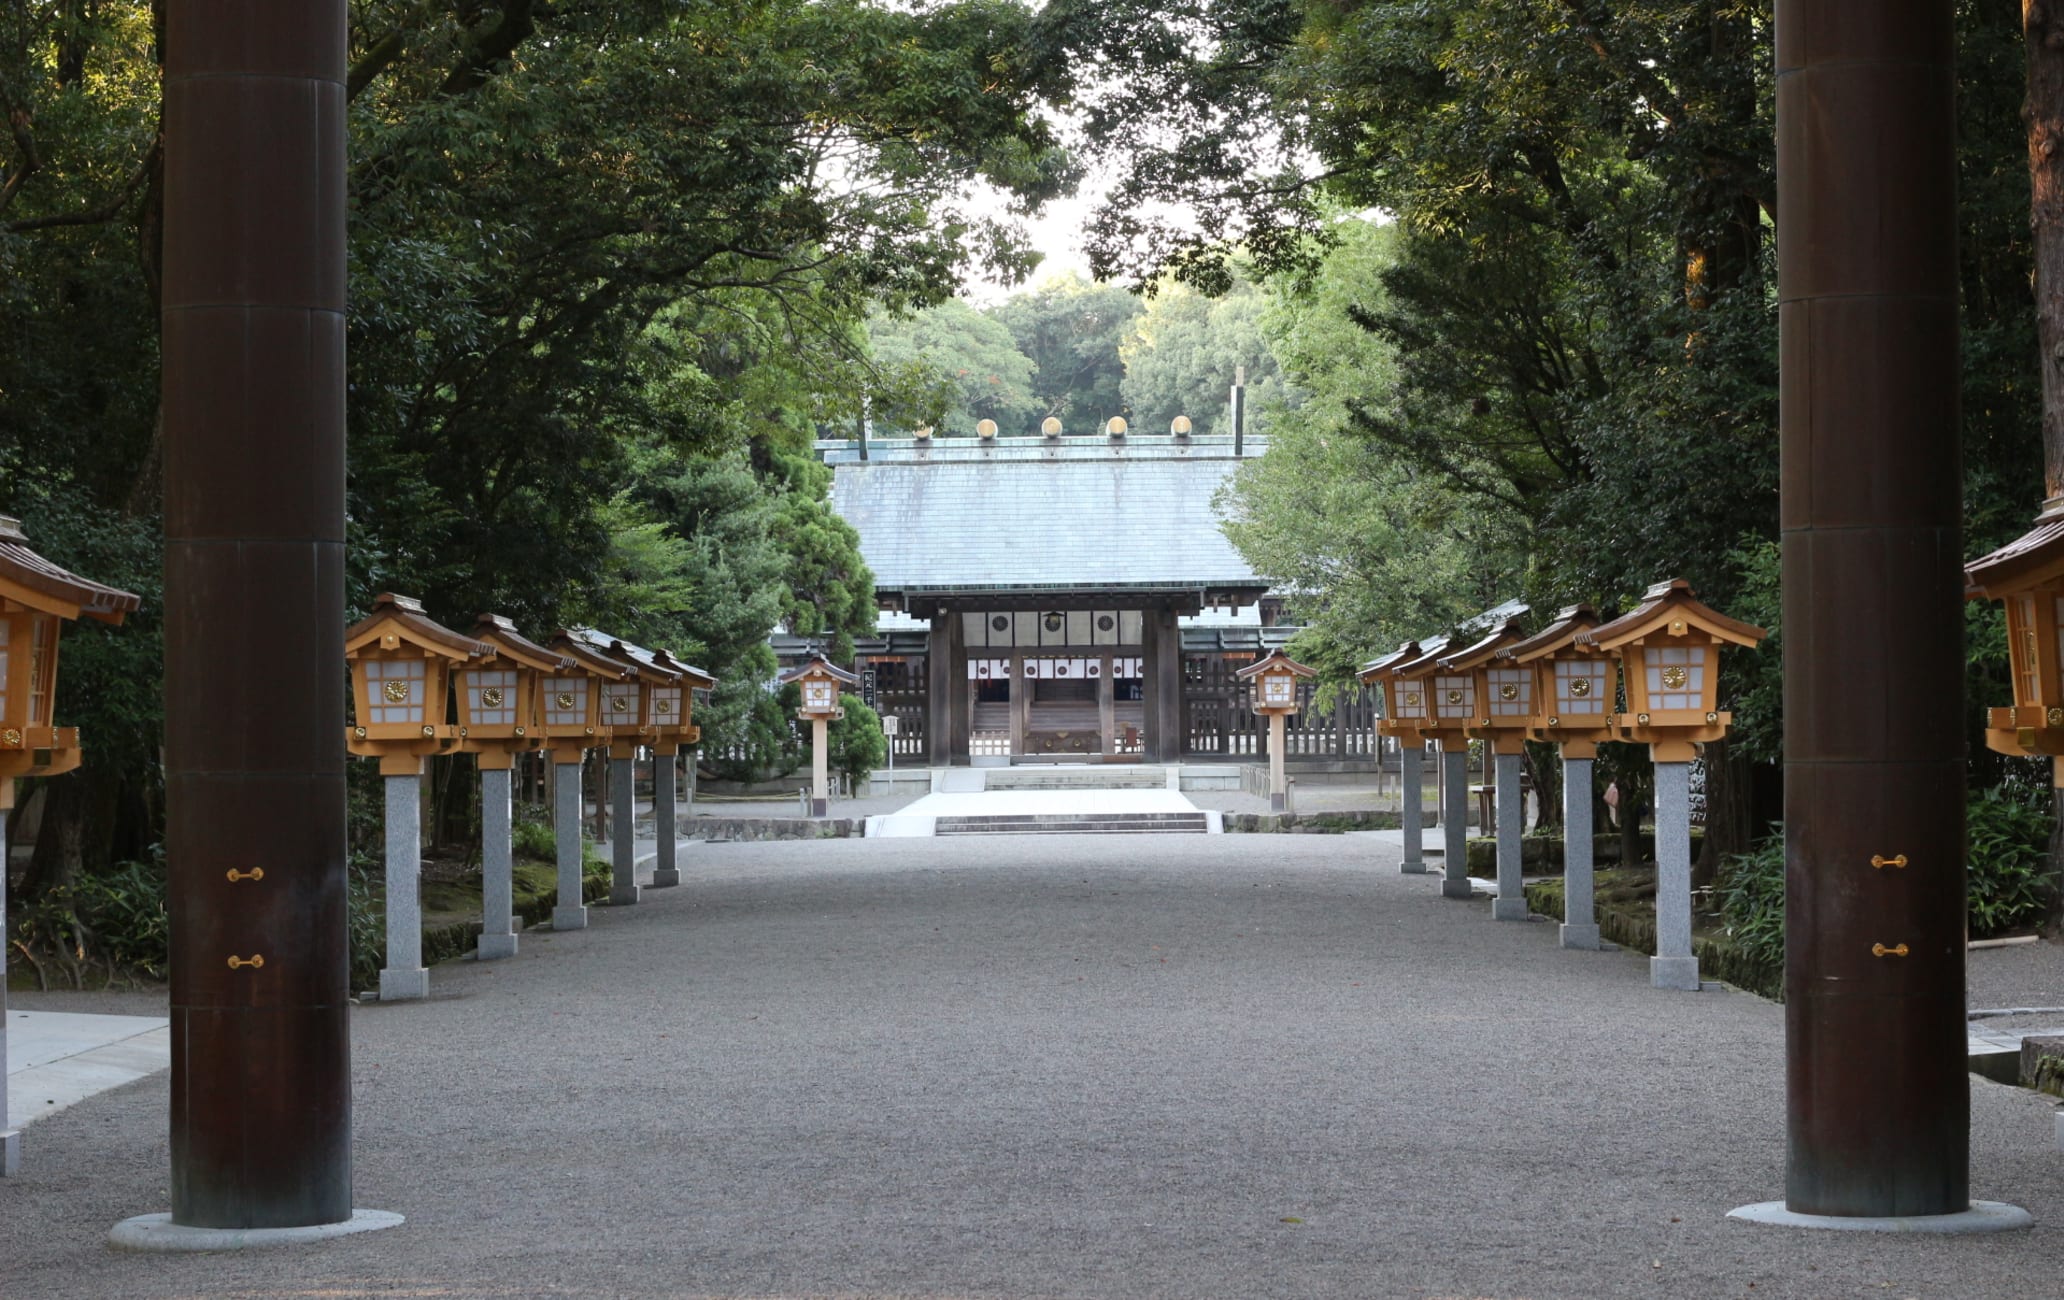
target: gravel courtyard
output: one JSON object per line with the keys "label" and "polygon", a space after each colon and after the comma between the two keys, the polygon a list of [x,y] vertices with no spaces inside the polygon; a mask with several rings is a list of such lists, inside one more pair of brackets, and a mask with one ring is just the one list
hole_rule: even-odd
{"label": "gravel courtyard", "polygon": [[1729,1207],[1782,1195],[1782,1008],[1744,994],[1651,991],[1642,957],[1559,951],[1550,923],[1494,924],[1487,904],[1441,901],[1436,877],[1399,877],[1393,850],[1371,836],[1240,835],[828,841],[684,847],[685,884],[628,909],[598,909],[586,932],[526,932],[518,959],[437,968],[431,1001],[356,1011],[357,1203],[407,1215],[405,1227],[296,1250],[196,1257],[130,1256],[103,1245],[114,1221],[166,1208],[165,1075],[90,1100],[29,1129],[24,1177],[0,1183],[0,1297],[438,1296],[939,1297],[2001,1297],[2057,1294],[2064,1249],[2064,1157],[2052,1149],[2052,1107],[2034,1095],[1973,1080],[1973,1194],[2031,1209],[2033,1232],[1961,1240],[1795,1233],[1726,1222]]}

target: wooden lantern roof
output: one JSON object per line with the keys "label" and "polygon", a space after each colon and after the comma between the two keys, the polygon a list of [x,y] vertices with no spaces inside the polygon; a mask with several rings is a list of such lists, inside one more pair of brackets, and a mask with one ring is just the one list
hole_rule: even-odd
{"label": "wooden lantern roof", "polygon": [[1299,678],[1311,678],[1317,675],[1316,670],[1292,659],[1280,649],[1275,649],[1261,659],[1236,670],[1235,677],[1240,680],[1249,680],[1286,671]]}
{"label": "wooden lantern roof", "polygon": [[30,548],[18,519],[0,515],[0,598],[39,612],[74,620],[82,617],[116,626],[141,606],[139,596],[70,573]]}
{"label": "wooden lantern roof", "polygon": [[1585,642],[1606,651],[1616,651],[1658,634],[1676,637],[1701,635],[1713,642],[1753,647],[1768,635],[1763,628],[1724,616],[1699,602],[1687,581],[1678,578],[1657,582],[1644,593],[1643,602],[1627,614],[1577,635]]}
{"label": "wooden lantern roof", "polygon": [[1478,641],[1463,649],[1437,659],[1437,667],[1449,671],[1472,671],[1486,665],[1503,650],[1526,639],[1517,617],[1507,619]]}
{"label": "wooden lantern roof", "polygon": [[1586,602],[1567,606],[1558,612],[1553,623],[1533,636],[1504,648],[1500,654],[1522,665],[1567,652],[1574,647],[1580,647],[1584,652],[1597,653],[1598,648],[1580,639],[1599,626],[1602,618],[1594,607]]}
{"label": "wooden lantern roof", "polygon": [[593,629],[573,629],[572,635],[595,650],[597,654],[620,662],[630,669],[630,675],[639,680],[660,683],[672,683],[682,676],[681,670],[669,661],[661,662],[661,653]]}
{"label": "wooden lantern roof", "polygon": [[1419,652],[1417,656],[1390,662],[1385,670],[1396,679],[1405,680],[1423,677],[1436,671],[1453,640],[1452,636],[1443,634],[1424,641],[1411,643]]}
{"label": "wooden lantern roof", "polygon": [[2001,600],[2013,592],[2027,591],[2064,579],[2064,506],[2054,510],[2045,510],[2034,529],[2004,546],[1966,565],[1967,597]]}
{"label": "wooden lantern roof", "polygon": [[[461,634],[428,618],[418,600],[392,593],[383,593],[376,597],[370,614],[345,632],[345,650],[347,658],[356,658],[370,645],[391,650],[401,644],[413,645],[427,656],[457,662],[496,657],[494,645]],[[396,639],[397,646],[386,646],[385,638]]]}
{"label": "wooden lantern roof", "polygon": [[659,665],[677,673],[688,679],[688,683],[692,689],[713,689],[718,683],[715,677],[700,668],[675,659],[664,649],[653,651],[654,659]]}
{"label": "wooden lantern roof", "polygon": [[813,676],[828,676],[844,685],[855,686],[860,684],[859,676],[832,663],[820,652],[804,662],[780,674],[778,684],[785,685],[798,682]]}
{"label": "wooden lantern roof", "polygon": [[632,676],[632,670],[630,666],[586,641],[580,634],[586,629],[561,629],[554,634],[549,643],[550,649],[570,660],[575,667],[608,680],[619,681]]}
{"label": "wooden lantern roof", "polygon": [[1417,640],[1408,640],[1395,651],[1370,661],[1362,666],[1357,673],[1358,678],[1364,685],[1376,685],[1385,682],[1398,666],[1420,657],[1422,652]]}
{"label": "wooden lantern roof", "polygon": [[477,617],[473,631],[478,639],[494,647],[498,657],[539,672],[564,672],[576,667],[575,661],[565,654],[536,644],[522,637],[508,618],[492,613],[482,613]]}

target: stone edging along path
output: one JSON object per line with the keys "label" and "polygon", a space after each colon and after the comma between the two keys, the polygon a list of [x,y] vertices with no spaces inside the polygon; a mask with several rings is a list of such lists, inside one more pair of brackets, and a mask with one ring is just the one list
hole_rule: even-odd
{"label": "stone edging along path", "polygon": [[1386,811],[1352,810],[1305,814],[1291,813],[1274,814],[1230,813],[1223,814],[1224,833],[1264,833],[1339,834],[1355,831],[1398,829],[1401,825],[1401,814]]}

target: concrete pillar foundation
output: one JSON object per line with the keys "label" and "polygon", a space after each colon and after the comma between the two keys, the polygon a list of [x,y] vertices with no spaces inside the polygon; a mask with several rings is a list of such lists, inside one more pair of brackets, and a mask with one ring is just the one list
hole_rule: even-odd
{"label": "concrete pillar foundation", "polygon": [[635,878],[635,805],[634,758],[612,756],[610,763],[613,874],[610,901],[612,905],[636,905],[640,900],[640,890]]}
{"label": "concrete pillar foundation", "polygon": [[477,960],[493,960],[513,957],[518,951],[517,922],[513,912],[512,771],[508,769],[482,769],[482,835],[483,927],[477,943]]}
{"label": "concrete pillar foundation", "polygon": [[677,808],[678,757],[676,753],[657,753],[654,760],[655,822],[657,840],[657,854],[652,883],[655,888],[674,887],[682,883],[677,858],[678,827]]}
{"label": "concrete pillar foundation", "polygon": [[1655,988],[1695,991],[1700,987],[1697,962],[1692,952],[1692,928],[1690,882],[1689,762],[1659,762],[1655,764],[1657,882],[1656,886],[1657,952],[1650,962],[1652,984]]}
{"label": "concrete pillar foundation", "polygon": [[1404,842],[1404,854],[1400,869],[1401,874],[1426,874],[1428,870],[1424,857],[1423,772],[1423,746],[1413,741],[1401,742],[1400,757],[1400,772],[1402,792],[1401,822]]}
{"label": "concrete pillar foundation", "polygon": [[552,924],[555,931],[575,930],[587,927],[588,917],[583,898],[581,763],[555,763],[554,782],[554,821],[558,889]]}
{"label": "concrete pillar foundation", "polygon": [[421,861],[420,804],[422,780],[420,775],[389,775],[384,777],[386,870],[385,875],[386,964],[380,972],[380,1000],[384,1002],[419,999],[428,995],[428,977],[422,961],[422,919],[420,889]]}
{"label": "concrete pillar foundation", "polygon": [[1466,900],[1472,897],[1472,888],[1468,880],[1466,847],[1467,771],[1468,758],[1466,744],[1450,750],[1444,742],[1439,758],[1442,774],[1443,796],[1442,822],[1444,851],[1444,876],[1442,894],[1445,898]]}
{"label": "concrete pillar foundation", "polygon": [[1522,756],[1517,754],[1495,754],[1494,759],[1496,807],[1496,853],[1498,892],[1493,904],[1493,918],[1502,921],[1526,921],[1529,915],[1522,879],[1521,837],[1523,830],[1524,805],[1520,790]]}
{"label": "concrete pillar foundation", "polygon": [[1564,757],[1565,896],[1564,921],[1560,928],[1560,945],[1566,949],[1600,950],[1602,939],[1596,922],[1593,805],[1593,759]]}

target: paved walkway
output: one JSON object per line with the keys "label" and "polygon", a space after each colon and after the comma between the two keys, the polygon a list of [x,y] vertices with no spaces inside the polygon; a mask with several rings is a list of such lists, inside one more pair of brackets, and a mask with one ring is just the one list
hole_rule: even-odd
{"label": "paved walkway", "polygon": [[1549,923],[1493,924],[1486,904],[1441,901],[1435,878],[1397,876],[1395,851],[1373,835],[698,843],[682,857],[692,884],[594,915],[585,932],[528,934],[513,961],[440,967],[431,1000],[355,1012],[358,1203],[408,1215],[404,1228],[286,1252],[181,1259],[114,1254],[102,1242],[118,1218],[166,1208],[165,1075],[96,1097],[38,1124],[24,1177],[0,1185],[0,1293],[8,1299],[300,1295],[862,1297],[1969,1297],[2054,1295],[2064,1246],[2064,1160],[2052,1148],[2052,1108],[2033,1094],[1973,1080],[1973,1193],[2023,1203],[2039,1221],[2033,1233],[1931,1241],[1785,1232],[1725,1221],[1726,1209],[1782,1192],[1782,1009],[1744,994],[1654,991],[1640,956],[1560,951]]}

